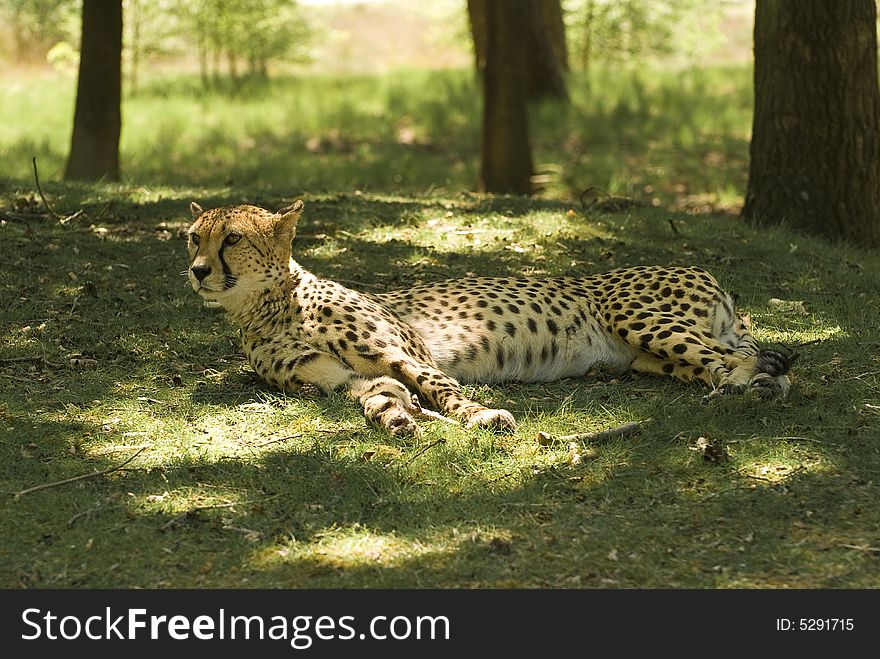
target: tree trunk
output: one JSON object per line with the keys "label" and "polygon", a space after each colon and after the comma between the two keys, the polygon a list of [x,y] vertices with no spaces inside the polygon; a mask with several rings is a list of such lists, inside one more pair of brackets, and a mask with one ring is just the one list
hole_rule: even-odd
{"label": "tree trunk", "polygon": [[467,6],[474,49],[475,63],[477,72],[481,77],[485,68],[486,56],[486,43],[488,34],[487,19],[487,0],[467,0]]}
{"label": "tree trunk", "polygon": [[813,234],[866,246],[880,246],[880,95],[877,66],[876,9],[875,0],[848,0],[844,3],[821,0],[757,0],[755,23],[755,105],[748,187],[742,216],[761,224],[784,224]]}
{"label": "tree trunk", "polygon": [[486,52],[483,86],[483,111],[480,189],[491,192],[526,194],[530,193],[533,168],[529,141],[526,60],[527,54],[522,46],[529,32],[530,0],[484,0],[486,4],[487,33]]}
{"label": "tree trunk", "polygon": [[[568,94],[563,72],[568,69],[568,60],[562,9],[560,0],[528,0],[522,9],[521,3],[511,3],[505,7],[507,12],[527,12],[526,29],[518,48],[525,49],[527,54],[522,63],[526,70],[527,93],[530,100],[553,98],[568,100]],[[468,0],[467,4],[474,47],[476,69],[480,76],[485,69],[490,28],[488,18],[489,0]]]}
{"label": "tree trunk", "polygon": [[82,15],[82,41],[72,142],[64,178],[80,180],[119,180],[119,143],[121,128],[121,110],[122,0],[84,0]]}
{"label": "tree trunk", "polygon": [[129,43],[130,59],[129,84],[128,94],[133,95],[137,93],[139,78],[139,73],[141,54],[141,27],[143,20],[142,14],[143,8],[137,0],[132,0],[129,5],[127,11],[128,18],[132,25],[130,36],[131,42]]}
{"label": "tree trunk", "polygon": [[530,99],[554,98],[567,101],[569,98],[563,73],[564,63],[567,64],[564,30],[560,0],[531,0],[528,4],[529,15],[528,54],[528,95]]}
{"label": "tree trunk", "polygon": [[199,59],[199,63],[200,77],[202,82],[203,88],[208,89],[211,82],[210,77],[209,54],[208,40],[203,30],[199,29],[197,47]]}
{"label": "tree trunk", "polygon": [[232,49],[227,50],[227,55],[228,69],[230,78],[234,81],[239,81],[238,62],[236,54]]}
{"label": "tree trunk", "polygon": [[595,5],[595,0],[586,0],[584,11],[583,28],[584,33],[581,46],[580,59],[581,68],[584,72],[589,70],[592,59],[592,46],[594,29]]}
{"label": "tree trunk", "polygon": [[560,70],[566,72],[570,70],[564,18],[561,0],[538,0],[543,23]]}

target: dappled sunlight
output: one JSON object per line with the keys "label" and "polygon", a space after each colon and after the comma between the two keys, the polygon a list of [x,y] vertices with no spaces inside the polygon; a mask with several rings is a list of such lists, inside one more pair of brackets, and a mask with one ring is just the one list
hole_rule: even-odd
{"label": "dappled sunlight", "polygon": [[802,474],[831,474],[836,472],[835,465],[831,464],[819,457],[809,457],[803,460],[791,461],[782,461],[771,459],[761,462],[750,462],[745,464],[737,470],[739,474],[751,479],[774,486],[783,485],[795,476]]}
{"label": "dappled sunlight", "polygon": [[307,559],[314,566],[344,571],[353,568],[374,567],[385,569],[399,567],[415,559],[432,563],[441,563],[456,551],[455,543],[435,533],[427,532],[424,539],[392,532],[384,533],[376,532],[357,523],[349,527],[333,526],[316,532],[308,543],[301,543],[293,536],[280,543],[254,551],[248,560],[258,569],[278,569]]}
{"label": "dappled sunlight", "polygon": [[[69,224],[35,223],[36,241],[18,227],[1,226],[14,259],[0,280],[11,300],[2,327],[0,427],[5,489],[12,491],[114,468],[143,448],[134,461],[113,472],[28,495],[5,509],[7,543],[32,549],[7,558],[8,584],[116,586],[472,586],[609,587],[761,583],[788,585],[867,583],[857,571],[873,559],[863,528],[875,522],[877,365],[870,348],[876,341],[874,256],[832,247],[781,230],[764,232],[725,216],[702,217],[638,206],[621,213],[590,211],[572,203],[487,195],[385,195],[350,191],[305,195],[289,188],[181,187],[46,185],[59,209],[86,208],[87,217]],[[511,436],[426,421],[422,437],[399,441],[368,427],[358,406],[344,395],[281,394],[258,383],[244,358],[234,329],[220,313],[205,309],[178,273],[187,265],[182,239],[191,198],[209,208],[247,200],[274,209],[299,196],[307,203],[293,250],[310,270],[368,291],[403,288],[421,281],[476,275],[584,275],[640,263],[695,263],[708,268],[740,297],[761,342],[795,345],[812,341],[792,368],[792,391],[784,402],[734,395],[703,406],[704,387],[650,377],[583,377],[553,383],[466,385],[467,396],[512,411],[520,426]],[[633,421],[642,424],[637,434],[595,441],[583,437]],[[714,463],[700,448],[700,437],[726,448],[726,458]],[[813,557],[827,546],[827,574]]]}
{"label": "dappled sunlight", "polygon": [[753,329],[753,334],[760,342],[768,344],[779,343],[792,346],[814,342],[819,342],[832,340],[841,341],[851,339],[850,333],[844,330],[839,326],[824,326],[819,322],[808,320],[803,321],[805,327],[797,329],[787,328],[778,330],[778,314],[770,312],[756,313],[752,314],[756,325]]}
{"label": "dappled sunlight", "polygon": [[[238,91],[205,90],[196,76],[168,75],[142,81],[139,92],[124,101],[120,161],[125,179],[142,184],[294,186],[303,190],[399,190],[408,192],[473,190],[477,186],[479,146],[479,93],[471,69],[437,71],[403,71],[374,76],[362,75],[275,77],[269,83],[244,84]],[[703,213],[736,208],[743,197],[751,110],[749,71],[744,68],[646,73],[612,68],[571,75],[572,108],[549,105],[535,109],[535,162],[546,164],[543,196],[576,201],[583,190],[593,186],[646,203]],[[69,142],[70,116],[57,111],[57,101],[45,102],[44,94],[73,93],[70,79],[15,82],[17,93],[9,95],[7,111],[23,119],[15,131],[0,132],[0,175],[28,181],[30,156],[38,155],[46,184],[60,176]],[[594,84],[601,84],[602,94],[594,94]]]}
{"label": "dappled sunlight", "polygon": [[207,487],[200,485],[188,488],[161,489],[151,493],[145,491],[136,493],[130,492],[126,494],[127,507],[132,514],[171,517],[161,528],[165,530],[177,524],[184,523],[187,516],[193,517],[202,512],[212,511],[231,520],[238,514],[237,507],[247,505],[251,493],[246,489],[241,489],[218,487]]}

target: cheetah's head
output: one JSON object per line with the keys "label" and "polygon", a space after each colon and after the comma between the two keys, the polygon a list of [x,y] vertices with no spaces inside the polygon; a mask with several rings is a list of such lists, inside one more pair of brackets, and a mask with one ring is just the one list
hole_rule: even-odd
{"label": "cheetah's head", "polygon": [[275,214],[249,204],[225,207],[204,211],[195,201],[190,206],[194,221],[188,231],[188,249],[191,262],[187,274],[193,289],[204,298],[214,301],[232,311],[250,297],[284,280],[290,273],[291,243],[295,234],[297,221],[305,204],[298,200]]}

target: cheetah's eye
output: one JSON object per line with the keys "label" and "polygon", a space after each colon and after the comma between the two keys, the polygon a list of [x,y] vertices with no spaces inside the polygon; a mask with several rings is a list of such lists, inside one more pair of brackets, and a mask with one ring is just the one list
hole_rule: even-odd
{"label": "cheetah's eye", "polygon": [[242,236],[239,234],[234,233],[230,233],[230,234],[226,236],[225,241],[224,241],[226,245],[233,245],[239,242]]}
{"label": "cheetah's eye", "polygon": [[199,235],[195,233],[191,233],[190,235],[190,239],[192,243],[194,246],[198,246],[200,243],[200,237]]}

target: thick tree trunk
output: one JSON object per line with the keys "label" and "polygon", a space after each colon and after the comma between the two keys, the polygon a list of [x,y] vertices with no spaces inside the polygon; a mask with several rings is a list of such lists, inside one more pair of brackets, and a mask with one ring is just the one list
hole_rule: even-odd
{"label": "thick tree trunk", "polygon": [[488,35],[487,16],[487,0],[467,0],[467,6],[474,49],[475,63],[477,72],[481,77],[485,68],[486,56],[486,44]]}
{"label": "thick tree trunk", "polygon": [[821,0],[757,0],[755,28],[755,104],[748,188],[742,216],[761,224],[784,224],[831,239],[841,239],[865,246],[880,246],[880,91],[877,67],[876,9],[875,0],[848,0],[840,3]]}
{"label": "thick tree trunk", "polygon": [[82,15],[82,42],[72,142],[64,178],[80,180],[119,180],[119,141],[121,129],[121,110],[122,0],[84,0]]}
{"label": "thick tree trunk", "polygon": [[[526,50],[527,54],[523,61],[526,69],[527,93],[530,99],[554,98],[568,100],[568,93],[563,73],[568,70],[568,59],[562,8],[560,0],[529,0],[525,4],[527,30],[519,47]],[[489,27],[487,15],[489,2],[485,0],[468,0],[467,5],[474,47],[476,69],[479,75],[483,74],[486,64]],[[510,3],[506,10],[510,12],[523,11],[519,3]]]}
{"label": "thick tree trunk", "polygon": [[529,141],[527,85],[525,60],[527,56],[523,44],[529,32],[530,0],[484,0],[486,4],[487,36],[483,91],[483,116],[481,154],[482,159],[480,188],[485,191],[507,193],[527,194],[531,192],[531,179],[533,168]]}

